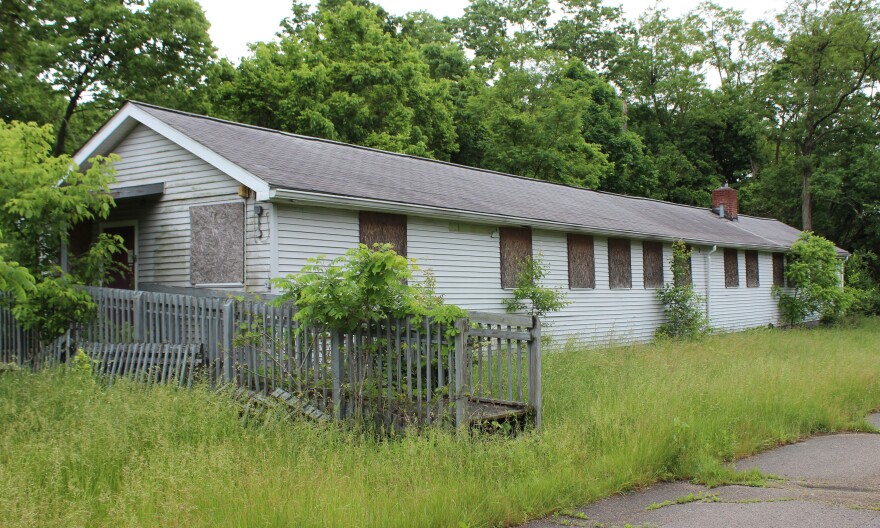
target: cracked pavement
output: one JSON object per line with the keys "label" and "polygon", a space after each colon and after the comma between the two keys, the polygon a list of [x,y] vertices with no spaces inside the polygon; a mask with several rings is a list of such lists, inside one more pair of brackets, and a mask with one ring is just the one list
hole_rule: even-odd
{"label": "cracked pavement", "polygon": [[[765,474],[777,476],[784,480],[771,480],[765,488],[730,485],[711,488],[686,482],[661,483],[629,494],[613,496],[582,508],[528,523],[524,528],[555,528],[560,526],[603,527],[706,527],[789,527],[880,528],[880,434],[866,433],[843,433],[814,437],[738,461],[737,469],[757,468]],[[708,498],[674,505],[677,499],[701,493]],[[870,423],[880,430],[880,413],[867,417]],[[670,500],[670,505],[656,506]]]}

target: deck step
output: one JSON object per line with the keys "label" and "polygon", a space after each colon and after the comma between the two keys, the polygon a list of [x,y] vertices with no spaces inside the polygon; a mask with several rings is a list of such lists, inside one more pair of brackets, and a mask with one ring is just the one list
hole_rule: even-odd
{"label": "deck step", "polygon": [[302,399],[279,388],[274,391],[271,396],[286,405],[291,411],[300,412],[317,421],[330,421],[329,416],[307,401],[302,400]]}

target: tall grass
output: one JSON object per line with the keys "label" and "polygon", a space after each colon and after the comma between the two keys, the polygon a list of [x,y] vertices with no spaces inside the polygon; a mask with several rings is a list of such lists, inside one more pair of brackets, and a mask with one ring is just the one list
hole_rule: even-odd
{"label": "tall grass", "polygon": [[598,350],[567,350],[544,357],[545,429],[516,437],[461,437],[441,432],[380,440],[365,434],[304,422],[274,422],[265,427],[244,426],[230,401],[205,389],[146,388],[122,382],[108,389],[72,372],[0,373],[0,526],[456,526],[489,526],[510,524],[661,479],[682,478],[716,479],[727,474],[726,461],[816,432],[866,427],[862,417],[880,404],[880,320],[870,320],[851,328],[789,331],[760,331],[714,337],[694,344],[662,344]]}

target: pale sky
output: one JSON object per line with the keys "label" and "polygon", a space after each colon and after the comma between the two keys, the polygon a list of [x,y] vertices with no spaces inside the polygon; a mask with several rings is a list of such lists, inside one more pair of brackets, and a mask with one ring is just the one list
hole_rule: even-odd
{"label": "pale sky", "polygon": [[[291,13],[292,0],[250,0],[246,1],[218,0],[200,0],[211,26],[210,32],[212,40],[219,50],[219,55],[224,56],[238,64],[240,57],[248,54],[248,43],[273,39],[279,28],[280,21]],[[392,14],[401,15],[412,11],[425,10],[440,18],[445,16],[456,17],[461,15],[464,9],[470,2],[466,0],[424,0],[417,2],[405,0],[373,0]],[[747,19],[754,20],[768,16],[782,10],[785,4],[785,0],[714,0],[725,8],[736,8],[744,11]],[[655,0],[605,0],[609,5],[622,4],[627,17],[633,19],[654,4]],[[667,0],[661,3],[662,7],[668,8],[671,16],[677,16],[692,9],[699,2]]]}

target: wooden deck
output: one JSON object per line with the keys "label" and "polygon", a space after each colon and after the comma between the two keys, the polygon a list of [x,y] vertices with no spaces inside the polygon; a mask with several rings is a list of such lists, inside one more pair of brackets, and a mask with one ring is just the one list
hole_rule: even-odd
{"label": "wooden deck", "polygon": [[527,405],[522,403],[478,398],[471,398],[468,403],[467,410],[468,421],[472,423],[498,421],[502,421],[529,414],[529,409]]}

